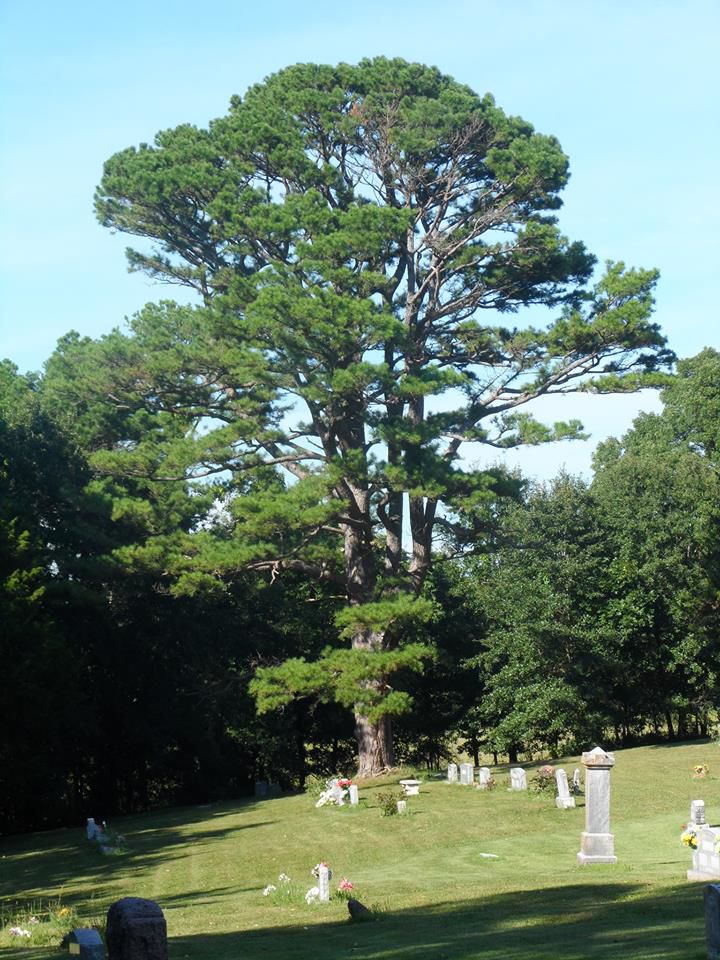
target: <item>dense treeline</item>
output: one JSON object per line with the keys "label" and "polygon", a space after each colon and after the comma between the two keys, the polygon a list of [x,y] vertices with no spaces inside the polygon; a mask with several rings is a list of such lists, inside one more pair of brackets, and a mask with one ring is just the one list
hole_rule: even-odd
{"label": "dense treeline", "polygon": [[[355,768],[359,776],[374,776],[401,762],[437,764],[460,745],[476,758],[484,748],[508,757],[603,739],[706,732],[714,704],[717,573],[716,409],[717,355],[710,350],[670,375],[675,358],[652,315],[658,272],[609,261],[601,268],[582,242],[564,237],[557,220],[570,165],[558,141],[432,67],[379,57],[351,65],[298,64],[257,83],[203,130],[184,124],[108,159],[94,200],[100,223],[138,239],[127,255],[130,268],[191,292],[192,304],[148,303],[126,326],[95,341],[72,333],[62,338],[40,377],[23,377],[8,363],[0,370],[0,607],[6,694],[0,705],[0,827],[15,829],[96,814],[247,792],[258,777],[297,786],[308,772]],[[579,421],[540,424],[530,412],[536,398],[579,391],[620,392],[665,386],[666,411],[599,449],[593,484],[562,477],[545,488],[473,462],[473,445],[503,449],[583,436]],[[545,325],[527,321],[528,306],[545,310]]]}
{"label": "dense treeline", "polygon": [[[0,700],[0,820],[4,830],[64,822],[95,812],[129,811],[167,802],[193,802],[250,792],[255,779],[278,779],[285,787],[298,786],[307,773],[350,769],[354,754],[352,715],[337,705],[309,695],[259,718],[247,686],[258,666],[311,656],[340,643],[334,615],[342,600],[324,585],[267,574],[238,576],[219,589],[173,592],[173,578],[133,557],[134,517],[126,513],[121,491],[92,473],[87,448],[53,407],[52,359],[45,380],[22,377],[7,362],[0,370],[0,505],[3,696]],[[720,495],[718,469],[720,354],[707,350],[678,366],[678,376],[663,390],[664,413],[641,416],[626,436],[600,445],[591,484],[565,475],[546,485],[527,484],[520,496],[498,499],[493,527],[477,556],[438,564],[425,592],[434,609],[432,622],[415,627],[414,639],[433,645],[436,654],[423,673],[399,673],[397,687],[413,695],[413,709],[395,723],[399,758],[415,765],[436,765],[463,745],[472,756],[483,750],[510,757],[584,746],[596,739],[626,744],[644,737],[706,736],[712,729],[718,696],[720,548]],[[158,521],[198,530],[201,508],[189,489],[146,493]],[[222,510],[203,528],[222,540]]]}

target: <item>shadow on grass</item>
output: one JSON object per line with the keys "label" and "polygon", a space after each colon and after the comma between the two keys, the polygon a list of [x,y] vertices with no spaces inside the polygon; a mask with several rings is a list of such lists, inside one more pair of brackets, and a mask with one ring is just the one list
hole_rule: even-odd
{"label": "shadow on grass", "polygon": [[[129,839],[127,852],[117,856],[103,856],[95,846],[87,841],[83,827],[4,838],[0,846],[0,898],[21,901],[32,900],[67,884],[74,877],[82,877],[85,886],[92,887],[96,896],[101,897],[118,870],[137,869],[186,856],[189,843],[196,851],[199,845],[220,841],[249,829],[273,825],[275,821],[267,818],[215,828],[216,818],[226,818],[255,806],[263,806],[257,812],[259,817],[269,812],[267,802],[251,799],[215,807],[170,809],[158,828],[159,812],[117,819],[112,825]],[[75,898],[84,899],[79,891],[62,898],[71,904]],[[50,899],[58,899],[55,892]],[[39,839],[43,846],[38,849]]]}
{"label": "shadow on grass", "polygon": [[345,920],[317,923],[317,914],[308,917],[308,925],[170,938],[170,960],[274,960],[306,960],[337,960],[338,956],[369,960],[589,960],[593,958],[633,960],[704,960],[703,885],[682,884],[647,894],[645,886],[595,883],[499,894],[495,896],[380,914],[378,921],[356,925]]}

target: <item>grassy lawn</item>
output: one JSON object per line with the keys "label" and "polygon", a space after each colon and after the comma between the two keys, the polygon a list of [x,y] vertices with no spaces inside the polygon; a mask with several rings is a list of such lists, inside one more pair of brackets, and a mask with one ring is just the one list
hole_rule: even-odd
{"label": "grassy lawn", "polygon": [[[557,810],[552,797],[506,791],[507,767],[492,770],[501,784],[491,793],[429,779],[404,817],[383,817],[376,801],[377,784],[361,787],[359,808],[314,808],[311,796],[301,795],[170,810],[112,821],[130,844],[127,855],[103,858],[85,840],[83,827],[0,840],[0,902],[25,904],[34,913],[52,899],[77,910],[82,922],[103,916],[114,899],[134,895],[158,901],[168,922],[171,960],[255,960],[271,958],[335,960],[340,956],[369,960],[542,960],[601,958],[700,960],[704,958],[703,885],[685,881],[691,857],[678,840],[692,799],[705,799],[709,822],[720,823],[720,748],[708,742],[617,751],[613,773],[612,820],[618,865],[576,866],[585,809]],[[353,881],[358,899],[379,909],[376,923],[350,924],[343,901],[306,906],[301,894],[293,903],[262,896],[262,889],[284,871],[304,891],[315,882],[309,871],[321,859],[335,871],[331,888],[344,876]],[[22,960],[51,960],[63,952],[54,947],[11,947],[6,936],[0,942],[7,957]],[[691,780],[691,766],[705,762],[710,775],[703,781]],[[571,777],[577,757],[562,761]]]}

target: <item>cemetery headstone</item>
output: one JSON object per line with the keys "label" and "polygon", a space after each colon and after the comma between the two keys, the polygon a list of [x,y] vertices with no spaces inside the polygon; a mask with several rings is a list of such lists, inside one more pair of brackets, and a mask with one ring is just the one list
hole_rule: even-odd
{"label": "cemetery headstone", "polygon": [[330,871],[326,864],[320,864],[318,868],[318,877],[319,899],[322,902],[329,902],[330,896],[329,887]]}
{"label": "cemetery headstone", "polygon": [[579,795],[582,791],[581,776],[581,772],[579,768],[575,768],[573,775],[572,787],[572,791],[575,795]]}
{"label": "cemetery headstone", "polygon": [[396,805],[398,814],[405,814],[407,811],[407,801],[403,800],[399,800]]}
{"label": "cemetery headstone", "polygon": [[489,768],[485,767],[480,767],[478,775],[478,782],[481,789],[487,789],[489,782],[491,778],[491,773]]}
{"label": "cemetery headstone", "polygon": [[350,805],[359,805],[359,796],[358,785],[352,784],[348,787],[349,793]]}
{"label": "cemetery headstone", "polygon": [[167,926],[162,910],[156,902],[140,898],[126,897],[112,904],[107,915],[106,938],[108,953],[108,960],[168,960],[167,937]]}
{"label": "cemetery headstone", "polygon": [[272,782],[268,783],[268,795],[272,797],[280,796],[281,792],[280,784]]}
{"label": "cemetery headstone", "polygon": [[456,764],[450,763],[448,766],[447,777],[447,781],[450,783],[458,783],[458,768]]}
{"label": "cemetery headstone", "polygon": [[474,775],[474,768],[473,764],[467,763],[460,764],[460,783],[463,785],[469,785],[473,783]]}
{"label": "cemetery headstone", "polygon": [[105,949],[100,935],[97,930],[89,928],[74,929],[63,942],[67,942],[69,954],[73,956],[79,956],[81,960],[105,960]]}
{"label": "cemetery headstone", "polygon": [[399,781],[400,784],[406,796],[414,796],[419,794],[419,790],[421,783],[421,781],[413,779],[405,779]]}
{"label": "cemetery headstone", "polygon": [[511,768],[510,773],[511,782],[510,789],[513,790],[527,790],[527,778],[525,770],[522,768]]}
{"label": "cemetery headstone", "polygon": [[720,960],[720,884],[711,884],[705,887],[704,896],[705,924],[707,955],[708,960]]}
{"label": "cemetery headstone", "polygon": [[555,772],[555,776],[558,794],[555,800],[557,809],[564,809],[573,808],[576,806],[574,797],[571,796],[566,771],[559,767]]}
{"label": "cemetery headstone", "polygon": [[263,798],[267,797],[268,793],[268,783],[265,781],[255,781],[254,792],[255,797],[259,798]]}
{"label": "cemetery headstone", "polygon": [[705,813],[705,804],[704,800],[693,800],[691,803],[689,820],[691,824],[698,826],[706,824]]}
{"label": "cemetery headstone", "polygon": [[87,818],[86,832],[88,840],[96,840],[101,833],[101,829],[99,825],[95,822],[94,818]]}
{"label": "cemetery headstone", "polygon": [[687,871],[687,879],[694,881],[705,881],[720,880],[720,853],[718,853],[718,845],[720,841],[720,829],[704,824],[697,827],[696,834],[697,847],[692,852],[692,868]]}
{"label": "cemetery headstone", "polygon": [[585,831],[581,835],[581,849],[577,855],[577,860],[580,865],[587,865],[597,863],[617,863],[617,858],[614,853],[614,835],[610,833],[610,772],[615,763],[614,755],[597,747],[590,751],[582,754],[582,762],[585,767],[586,819]]}

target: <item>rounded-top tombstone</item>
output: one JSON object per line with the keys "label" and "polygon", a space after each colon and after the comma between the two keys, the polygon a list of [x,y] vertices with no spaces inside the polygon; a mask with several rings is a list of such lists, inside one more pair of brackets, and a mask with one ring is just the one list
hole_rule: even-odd
{"label": "rounded-top tombstone", "polygon": [[108,951],[108,960],[168,960],[167,937],[167,926],[162,910],[156,902],[140,898],[128,897],[115,902],[109,909],[107,917],[106,939]]}

